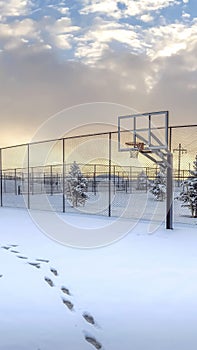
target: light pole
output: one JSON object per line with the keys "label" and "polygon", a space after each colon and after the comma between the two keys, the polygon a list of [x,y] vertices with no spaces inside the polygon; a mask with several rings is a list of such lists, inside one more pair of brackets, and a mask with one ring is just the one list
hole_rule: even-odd
{"label": "light pole", "polygon": [[187,153],[187,149],[182,148],[182,146],[180,142],[178,148],[174,149],[173,148],[173,152],[178,152],[178,188],[180,185],[180,179],[181,163],[181,157],[182,155]]}

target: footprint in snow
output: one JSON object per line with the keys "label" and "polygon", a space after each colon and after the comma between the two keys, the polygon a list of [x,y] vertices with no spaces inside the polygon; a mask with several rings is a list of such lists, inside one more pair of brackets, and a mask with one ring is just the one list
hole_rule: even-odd
{"label": "footprint in snow", "polygon": [[14,253],[19,254],[20,252],[16,250],[10,250],[10,252]]}
{"label": "footprint in snow", "polygon": [[53,281],[51,279],[47,277],[45,277],[45,281],[49,284],[49,286],[53,287],[54,285]]}
{"label": "footprint in snow", "polygon": [[62,299],[63,304],[67,306],[68,309],[72,311],[74,307],[74,306],[71,301],[67,300],[63,298]]}
{"label": "footprint in snow", "polygon": [[15,248],[19,246],[18,245],[14,244],[12,244],[8,246]]}
{"label": "footprint in snow", "polygon": [[40,267],[40,263],[36,263],[28,262],[28,264],[35,267],[39,269]]}
{"label": "footprint in snow", "polygon": [[41,262],[49,263],[49,260],[43,259],[38,259],[40,258],[36,259],[36,261]]}
{"label": "footprint in snow", "polygon": [[85,320],[89,323],[93,325],[97,324],[96,323],[93,317],[93,316],[86,312],[84,312],[83,315],[82,315]]}
{"label": "footprint in snow", "polygon": [[27,257],[23,256],[17,255],[18,258],[23,259],[29,259]]}
{"label": "footprint in snow", "polygon": [[64,294],[71,295],[69,289],[63,286],[62,285],[61,290]]}
{"label": "footprint in snow", "polygon": [[96,340],[96,338],[89,336],[85,335],[85,340],[90,343],[97,349],[101,349],[102,347],[101,343]]}
{"label": "footprint in snow", "polygon": [[2,276],[4,275],[0,274],[0,278],[4,277]]}
{"label": "footprint in snow", "polygon": [[10,248],[11,247],[5,246],[1,246],[2,249],[9,250]]}
{"label": "footprint in snow", "polygon": [[52,268],[49,270],[56,276],[58,276],[58,273],[56,269]]}

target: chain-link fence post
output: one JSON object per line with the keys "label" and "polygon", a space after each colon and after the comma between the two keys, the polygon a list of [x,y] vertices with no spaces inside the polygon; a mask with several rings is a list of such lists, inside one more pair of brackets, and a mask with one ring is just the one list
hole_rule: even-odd
{"label": "chain-link fence post", "polygon": [[27,189],[28,187],[28,192],[27,197],[28,195],[27,201],[27,205],[29,210],[30,208],[30,144],[28,144],[27,147],[27,178],[28,184]]}
{"label": "chain-link fence post", "polygon": [[166,229],[173,229],[173,156],[171,152],[168,152],[167,157],[167,189],[166,208]]}
{"label": "chain-link fence post", "polygon": [[2,191],[3,193],[2,177],[2,149],[0,149],[0,205],[2,208],[3,204],[3,195]]}
{"label": "chain-link fence post", "polygon": [[109,185],[108,189],[109,193],[109,201],[108,212],[108,216],[111,217],[111,156],[112,152],[111,145],[111,141],[112,135],[110,131],[109,136],[109,159],[108,170],[108,174],[109,178],[108,179]]}
{"label": "chain-link fence post", "polygon": [[63,195],[63,213],[65,213],[65,140],[63,137],[62,142],[62,164],[63,162],[62,167],[63,165],[62,172],[62,177],[63,177],[62,181],[63,191],[62,189]]}

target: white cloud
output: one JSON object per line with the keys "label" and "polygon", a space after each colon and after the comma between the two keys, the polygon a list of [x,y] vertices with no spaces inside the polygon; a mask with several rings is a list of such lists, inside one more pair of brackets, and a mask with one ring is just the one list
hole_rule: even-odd
{"label": "white cloud", "polygon": [[133,16],[142,14],[154,11],[157,11],[170,6],[173,6],[179,3],[179,1],[175,0],[142,0],[134,2],[133,1],[125,0],[125,3],[127,6],[126,14],[129,15]]}
{"label": "white cloud", "polygon": [[182,13],[182,18],[188,20],[186,19],[190,19],[191,15],[190,14],[185,12],[184,10]]}
{"label": "white cloud", "polygon": [[61,2],[57,2],[56,4],[49,4],[45,6],[49,8],[50,8],[50,9],[58,11],[60,14],[69,16],[70,12],[69,6],[68,8],[67,6],[66,8],[65,3]]}
{"label": "white cloud", "polygon": [[89,0],[84,0],[83,2],[84,6],[80,11],[81,14],[85,14],[96,13],[96,12],[108,15],[108,16],[116,18],[120,18],[121,16],[121,11],[118,9],[116,0],[95,0],[97,1]]}
{"label": "white cloud", "polygon": [[69,49],[72,47],[72,43],[74,36],[74,35],[80,28],[76,26],[73,26],[70,18],[68,17],[61,17],[61,18],[54,21],[49,17],[50,18],[45,18],[47,22],[44,26],[44,30],[48,33],[52,42],[57,48],[62,49]]}
{"label": "white cloud", "polygon": [[0,23],[0,42],[3,49],[8,50],[12,50],[25,45],[26,46],[31,44],[29,43],[36,45],[40,43],[41,41],[40,35],[40,31],[38,27],[36,22],[31,19],[25,18],[27,19],[21,20],[23,21],[16,20],[10,23]]}
{"label": "white cloud", "polygon": [[167,57],[177,54],[182,50],[190,50],[194,47],[192,46],[197,43],[197,22],[193,21],[192,25],[188,25],[181,23],[176,23],[169,25],[151,28],[146,31],[146,40],[152,47],[147,50],[149,56],[153,59],[166,56]]}
{"label": "white cloud", "polygon": [[70,49],[72,48],[71,41],[72,37],[73,39],[73,35],[69,34],[59,34],[54,37],[54,42],[57,48],[63,49],[65,50]]}
{"label": "white cloud", "polygon": [[61,17],[61,18],[55,21],[52,28],[50,28],[50,30],[57,34],[66,33],[74,32],[75,31],[79,30],[79,27],[75,26],[72,26],[71,19],[68,17]]}
{"label": "white cloud", "polygon": [[[120,24],[116,22],[106,22],[100,18],[96,18],[95,22],[89,30],[82,36],[76,38],[77,47],[76,52],[76,56],[86,61],[90,62],[90,56],[99,59],[101,58],[103,52],[108,48],[115,42],[119,45],[124,45],[133,51],[140,50],[142,49],[144,44],[140,39],[140,34],[136,31],[135,27],[128,24]],[[94,53],[96,49],[96,54]]]}
{"label": "white cloud", "polygon": [[75,53],[75,57],[81,60],[87,64],[92,66],[93,65],[97,64],[97,61],[102,57],[104,52],[109,49],[109,46],[107,44],[99,42],[92,42],[88,44],[82,44],[84,43],[79,44],[77,48]]}
{"label": "white cloud", "polygon": [[145,14],[140,17],[140,18],[143,22],[147,23],[152,21],[153,20],[153,16],[152,16],[149,14]]}
{"label": "white cloud", "polygon": [[4,22],[0,23],[0,43],[4,49],[8,50],[13,49],[22,45],[31,46],[38,46],[39,51],[42,46],[44,50],[49,46],[54,47],[64,50],[70,49],[72,47],[72,43],[74,39],[75,34],[80,28],[76,26],[73,26],[70,18],[63,16],[60,18],[56,19],[50,16],[45,15],[38,20],[34,20],[28,17],[22,20],[16,19],[8,22]]}
{"label": "white cloud", "polygon": [[21,37],[38,38],[38,33],[37,26],[36,22],[31,19],[25,19],[21,21],[19,21],[17,20],[11,23],[1,23],[0,26],[0,37],[13,37],[11,38],[17,37]]}
{"label": "white cloud", "polygon": [[10,16],[23,16],[28,14],[32,5],[32,1],[28,0],[9,0],[3,1],[4,0],[0,1],[0,18],[3,19]]}
{"label": "white cloud", "polygon": [[124,17],[133,16],[149,15],[149,12],[161,10],[161,9],[178,4],[180,2],[177,0],[139,0],[141,1],[122,0],[121,3],[124,5],[121,10],[118,4],[120,1],[116,0],[83,0],[84,7],[81,10],[81,14],[100,13],[104,14],[109,17],[120,18]]}
{"label": "white cloud", "polygon": [[67,7],[59,7],[57,8],[60,13],[64,15],[68,15],[69,13],[69,8]]}

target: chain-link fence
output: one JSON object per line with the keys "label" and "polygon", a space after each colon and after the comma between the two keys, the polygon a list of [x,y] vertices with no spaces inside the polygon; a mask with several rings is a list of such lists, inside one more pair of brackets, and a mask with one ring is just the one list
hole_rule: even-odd
{"label": "chain-link fence", "polygon": [[[0,204],[4,207],[17,207],[42,210],[52,210],[57,212],[90,214],[123,217],[133,219],[140,219],[159,222],[165,221],[165,195],[161,198],[156,198],[152,190],[155,185],[160,169],[159,165],[152,162],[141,153],[137,159],[131,158],[128,152],[118,152],[118,134],[114,132],[79,136],[4,148],[0,149]],[[190,176],[190,171],[193,167],[193,162],[197,153],[197,125],[180,127],[175,126],[169,128],[170,142],[169,146],[174,156],[174,198],[178,197],[182,189],[182,182]],[[85,201],[73,204],[73,189],[69,184],[72,166],[75,161],[78,165],[81,173],[86,180],[86,190],[87,197]],[[181,201],[174,199],[174,222],[194,223],[195,219],[191,217],[190,209],[183,207]],[[165,173],[163,180],[165,188]],[[76,180],[79,185],[79,179]]]}

